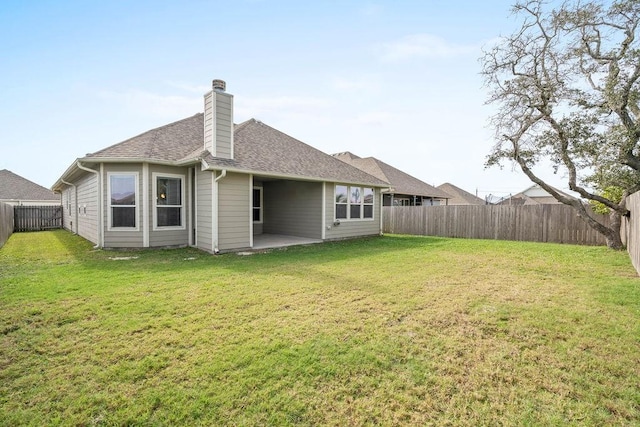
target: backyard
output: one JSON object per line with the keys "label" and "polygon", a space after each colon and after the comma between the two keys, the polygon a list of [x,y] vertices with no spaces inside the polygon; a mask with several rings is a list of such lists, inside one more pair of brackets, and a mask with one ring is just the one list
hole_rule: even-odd
{"label": "backyard", "polygon": [[631,425],[640,423],[640,282],[626,254],[600,247],[480,240],[393,236],[314,245],[243,256],[232,254],[215,256],[193,249],[134,251],[99,251],[78,236],[59,230],[14,234],[0,251],[0,425],[589,425]]}

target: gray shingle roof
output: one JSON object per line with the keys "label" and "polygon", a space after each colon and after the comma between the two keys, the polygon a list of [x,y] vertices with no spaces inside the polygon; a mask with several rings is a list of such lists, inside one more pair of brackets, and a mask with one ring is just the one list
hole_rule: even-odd
{"label": "gray shingle roof", "polygon": [[0,200],[26,200],[35,201],[39,200],[46,201],[60,201],[60,196],[56,194],[52,191],[44,187],[18,175],[8,170],[4,169],[0,171]]}
{"label": "gray shingle roof", "polygon": [[188,162],[203,158],[211,168],[229,168],[259,174],[285,176],[350,183],[367,184],[374,186],[388,186],[387,182],[365,173],[357,168],[347,165],[329,155],[254,119],[249,120],[234,127],[234,160],[213,157],[209,152],[204,150],[204,115],[200,113],[193,116],[143,133],[127,140],[86,156],[85,160],[147,159],[148,161],[169,162]]}
{"label": "gray shingle roof", "polygon": [[332,156],[358,168],[365,172],[391,184],[392,192],[396,194],[403,194],[439,198],[451,198],[448,194],[374,157],[361,158],[349,152],[335,154]]}
{"label": "gray shingle roof", "polygon": [[482,199],[450,183],[445,183],[436,187],[439,189],[446,192],[447,194],[451,195],[451,199],[448,202],[449,205],[483,205],[487,203]]}
{"label": "gray shingle roof", "polygon": [[204,137],[203,114],[201,113],[188,118],[171,123],[151,130],[86,156],[87,159],[100,158],[136,158],[160,161],[177,161],[198,150],[203,151],[204,143]]}

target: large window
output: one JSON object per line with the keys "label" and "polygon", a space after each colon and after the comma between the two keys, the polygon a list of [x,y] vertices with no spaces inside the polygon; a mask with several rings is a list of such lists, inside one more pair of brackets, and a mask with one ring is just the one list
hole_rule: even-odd
{"label": "large window", "polygon": [[137,173],[113,173],[108,175],[109,181],[109,202],[110,224],[110,228],[137,228],[136,216],[137,194]]}
{"label": "large window", "polygon": [[262,209],[263,202],[262,191],[262,187],[253,187],[253,194],[252,217],[254,223],[263,223],[263,207]]}
{"label": "large window", "polygon": [[155,227],[183,227],[184,209],[184,190],[183,185],[184,181],[184,177],[180,175],[173,175],[167,174],[163,175],[157,174],[153,174],[154,178],[155,192],[156,196],[155,203]]}
{"label": "large window", "polygon": [[335,219],[373,219],[374,193],[373,188],[366,188],[355,186],[335,185]]}

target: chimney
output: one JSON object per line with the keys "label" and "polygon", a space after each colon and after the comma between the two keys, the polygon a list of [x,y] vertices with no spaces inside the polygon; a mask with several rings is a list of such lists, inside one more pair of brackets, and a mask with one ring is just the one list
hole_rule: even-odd
{"label": "chimney", "polygon": [[218,79],[212,80],[212,90],[204,95],[204,148],[210,152],[214,157],[233,159],[233,95],[226,93],[226,85],[225,81]]}
{"label": "chimney", "polygon": [[212,82],[212,86],[213,90],[220,92],[224,92],[226,89],[226,82],[222,80],[218,79],[214,79]]}

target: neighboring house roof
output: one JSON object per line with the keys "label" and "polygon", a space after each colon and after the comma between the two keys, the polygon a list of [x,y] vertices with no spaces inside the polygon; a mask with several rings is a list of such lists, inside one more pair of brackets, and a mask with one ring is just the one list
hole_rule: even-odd
{"label": "neighboring house roof", "polygon": [[[562,204],[545,190],[537,184],[534,184],[521,192],[514,195],[499,202],[500,205],[528,205],[551,204]],[[557,192],[568,197],[573,197],[553,187]]]}
{"label": "neighboring house roof", "polygon": [[60,202],[60,196],[56,194],[52,191],[44,187],[18,175],[8,170],[4,169],[0,171],[0,201],[5,200],[20,201],[18,200],[39,201],[55,201]]}
{"label": "neighboring house roof", "polygon": [[483,205],[487,203],[482,199],[450,183],[445,183],[436,187],[445,192],[451,196],[450,200],[448,202],[449,205]]}
{"label": "neighboring house roof", "polygon": [[373,157],[361,158],[349,152],[333,154],[334,157],[384,181],[389,182],[392,188],[391,193],[413,195],[427,197],[446,199],[450,198],[450,195],[408,174],[380,160]]}
{"label": "neighboring house roof", "polygon": [[388,183],[340,161],[255,119],[251,119],[238,125],[234,125],[234,159],[217,158],[204,149],[204,115],[200,113],[191,117],[156,128],[94,153],[88,154],[81,161],[106,161],[111,162],[140,160],[163,163],[186,164],[202,161],[211,169],[228,169],[232,171],[297,178],[364,184],[375,186],[388,186]]}

